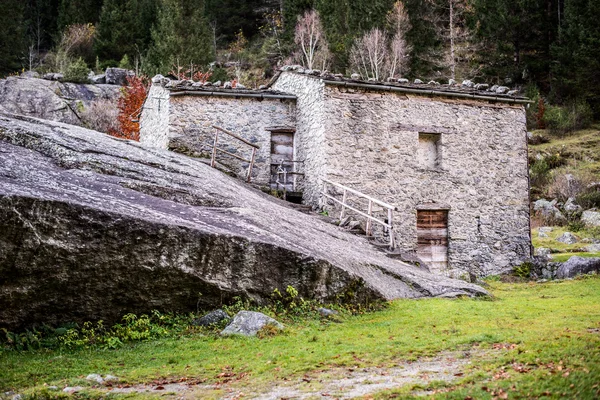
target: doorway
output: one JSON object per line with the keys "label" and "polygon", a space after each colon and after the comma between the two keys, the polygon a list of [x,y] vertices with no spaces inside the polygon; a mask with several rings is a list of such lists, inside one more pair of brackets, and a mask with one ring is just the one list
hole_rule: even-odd
{"label": "doorway", "polygon": [[417,255],[422,261],[428,265],[432,273],[444,274],[448,267],[448,210],[417,210]]}

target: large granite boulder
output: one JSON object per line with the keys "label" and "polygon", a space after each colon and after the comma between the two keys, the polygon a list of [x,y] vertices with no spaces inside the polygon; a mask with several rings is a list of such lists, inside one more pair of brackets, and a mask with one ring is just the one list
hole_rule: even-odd
{"label": "large granite boulder", "polygon": [[571,278],[582,274],[586,274],[593,271],[600,272],[600,258],[585,258],[577,256],[573,256],[561,265],[556,273],[556,277],[559,279]]}
{"label": "large granite boulder", "polygon": [[583,212],[581,216],[581,220],[586,226],[593,227],[600,227],[600,211],[596,209],[591,209]]}
{"label": "large granite boulder", "polygon": [[246,311],[239,311],[234,317],[232,321],[220,334],[224,336],[236,335],[247,336],[255,336],[260,330],[269,325],[270,326],[277,330],[281,330],[285,327],[274,319],[260,312]]}
{"label": "large granite boulder", "polygon": [[105,81],[107,84],[120,85],[127,85],[127,78],[135,76],[135,72],[133,71],[121,68],[107,68],[104,75],[105,77]]}
{"label": "large granite boulder", "polygon": [[283,291],[288,285],[296,288],[301,296],[322,301],[366,302],[381,299],[430,297],[459,292],[468,296],[485,295],[486,291],[477,285],[429,273],[418,268],[387,257],[368,243],[367,239],[344,232],[335,226],[295,210],[287,203],[267,195],[196,160],[171,152],[145,148],[137,142],[122,140],[79,127],[31,118],[0,115],[0,327],[19,329],[37,323],[57,324],[62,322],[104,319],[107,323],[117,321],[125,312],[142,313],[155,309],[163,311],[191,311],[197,308],[215,308],[238,295],[260,302],[267,301],[275,288]]}
{"label": "large granite boulder", "polygon": [[111,85],[101,85],[66,83],[26,77],[9,77],[0,81],[0,113],[12,113],[24,115],[72,124],[81,125],[81,111],[95,100],[100,99],[110,99],[116,102],[120,94],[119,86]]}

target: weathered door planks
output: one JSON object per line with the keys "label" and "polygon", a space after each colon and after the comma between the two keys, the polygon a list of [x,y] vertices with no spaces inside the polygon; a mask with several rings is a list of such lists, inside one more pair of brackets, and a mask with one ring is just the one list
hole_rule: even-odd
{"label": "weathered door planks", "polygon": [[423,262],[427,263],[432,273],[436,273],[445,274],[448,268],[448,210],[417,210],[417,255]]}

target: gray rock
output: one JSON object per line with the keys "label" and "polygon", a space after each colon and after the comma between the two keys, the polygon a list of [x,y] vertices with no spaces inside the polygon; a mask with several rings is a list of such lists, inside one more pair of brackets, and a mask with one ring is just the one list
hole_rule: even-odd
{"label": "gray rock", "polygon": [[12,400],[23,400],[23,396],[20,394],[14,394],[16,395],[12,396]]}
{"label": "gray rock", "polygon": [[105,381],[104,380],[99,374],[89,374],[86,378],[86,380],[95,382],[101,384]]}
{"label": "gray rock", "polygon": [[267,88],[267,86],[265,85],[260,85],[259,88],[259,90],[266,90]]}
{"label": "gray rock", "polygon": [[571,197],[567,199],[567,200],[563,206],[564,211],[568,213],[577,213],[582,211],[582,207],[576,204],[574,198]]}
{"label": "gray rock", "polygon": [[423,84],[423,81],[419,79],[415,79],[414,82],[414,84]]}
{"label": "gray rock", "polygon": [[551,250],[548,248],[541,247],[535,249],[535,255],[542,257],[546,257],[544,258],[549,259],[551,258]]}
{"label": "gray rock", "polygon": [[244,89],[247,87],[244,85],[239,83],[236,85],[236,89]]}
{"label": "gray rock", "polygon": [[566,219],[557,206],[557,200],[548,201],[544,199],[540,199],[534,202],[533,207],[534,211],[538,212],[544,217],[549,218],[553,218],[557,220],[561,221]]}
{"label": "gray rock", "polygon": [[63,79],[63,74],[57,73],[47,73],[43,75],[43,79],[48,80],[55,81],[59,81]]}
{"label": "gray rock", "polygon": [[62,390],[64,393],[68,393],[71,394],[76,393],[84,389],[82,386],[75,386],[73,387],[66,387]]}
{"label": "gray rock", "polygon": [[430,85],[432,85],[436,86],[440,85],[440,83],[436,81],[435,81],[432,80],[427,83]]}
{"label": "gray rock", "polygon": [[230,319],[229,315],[221,309],[217,309],[209,313],[198,319],[195,319],[192,323],[192,325],[199,326],[203,326],[205,327],[221,323],[223,321]]}
{"label": "gray rock", "polygon": [[165,87],[170,88],[174,88],[179,87],[182,83],[182,81],[180,80],[168,80],[170,81],[166,82]]}
{"label": "gray rock", "polygon": [[448,84],[451,85],[455,85],[457,83],[455,79],[449,79]]}
{"label": "gray rock", "polygon": [[592,272],[600,272],[600,258],[585,258],[577,256],[574,256],[570,258],[560,266],[555,276],[559,279],[571,278],[582,274],[586,274]]}
{"label": "gray rock", "polygon": [[40,78],[40,74],[38,72],[34,71],[26,71],[22,73],[21,72],[20,77],[25,78]]}
{"label": "gray rock", "polygon": [[101,74],[99,75],[94,75],[90,77],[90,82],[93,84],[105,84],[106,82],[106,78],[105,74]]}
{"label": "gray rock", "polygon": [[56,386],[52,385],[53,386],[48,386],[47,389],[51,391],[57,391],[60,389]]}
{"label": "gray rock", "polygon": [[498,90],[498,85],[493,85],[489,90],[489,91],[494,92],[496,92],[497,88]]}
{"label": "gray rock", "polygon": [[205,86],[205,83],[203,82],[194,82],[192,85],[192,87],[201,87]]}
{"label": "gray rock", "polygon": [[473,87],[477,90],[486,90],[490,87],[489,86],[488,84],[478,83],[480,84],[477,84]]}
{"label": "gray rock", "polygon": [[369,77],[371,78],[368,78],[368,82],[377,82],[379,81],[375,78],[373,77]]}
{"label": "gray rock", "polygon": [[212,83],[213,86],[217,86],[217,87],[221,86],[222,82],[219,80],[217,81]]}
{"label": "gray rock", "polygon": [[555,240],[559,242],[567,244],[574,244],[578,242],[579,240],[573,233],[569,232],[565,232]]}
{"label": "gray rock", "polygon": [[510,89],[508,87],[504,86],[498,86],[495,91],[495,93],[499,94],[503,94],[507,93]]}
{"label": "gray rock", "polygon": [[202,84],[202,85],[206,87],[207,87],[213,86],[213,83],[209,81],[207,81]]}
{"label": "gray rock", "polygon": [[399,78],[398,81],[398,83],[404,84],[408,84],[409,82],[409,80],[405,78]]}
{"label": "gray rock", "polygon": [[471,88],[475,86],[475,84],[470,80],[463,80],[462,84],[460,84],[464,87],[466,87]]}
{"label": "gray rock", "polygon": [[230,89],[232,88],[232,84],[231,81],[227,81],[223,84],[223,88]]}
{"label": "gray rock", "polygon": [[519,94],[519,91],[517,90],[511,90],[507,92],[507,95],[511,96],[515,96]]}
{"label": "gray rock", "polygon": [[110,84],[122,86],[127,84],[127,78],[135,76],[135,72],[133,71],[121,68],[107,68],[105,71],[105,79],[107,84]]}
{"label": "gray rock", "polygon": [[318,308],[318,310],[317,310],[321,316],[326,317],[330,317],[340,314],[337,311],[326,308]]}
{"label": "gray rock", "polygon": [[459,290],[473,296],[488,294],[485,290],[474,284],[433,274],[389,257],[370,245],[367,239],[346,232],[314,216],[297,212],[285,202],[268,195],[195,159],[171,152],[146,148],[136,142],[121,140],[80,127],[24,117],[0,116],[0,275],[5,283],[0,288],[0,326],[12,330],[42,323],[55,324],[103,319],[106,324],[118,321],[125,313],[147,313],[154,309],[187,312],[201,308],[218,307],[223,301],[239,295],[263,302],[269,299],[274,288],[294,286],[302,297],[326,303],[351,290],[355,294],[346,301],[365,302],[398,298],[423,298]]}
{"label": "gray rock", "polygon": [[12,113],[74,124],[81,124],[80,116],[81,104],[86,108],[94,101],[98,99],[111,99],[116,103],[120,93],[118,86],[67,83],[50,81],[42,79],[30,78],[26,79],[13,77],[5,79],[0,79],[0,113]]}
{"label": "gray rock", "polygon": [[538,237],[547,237],[549,236],[548,233],[552,232],[554,228],[550,227],[540,227],[538,230]]}
{"label": "gray rock", "polygon": [[595,253],[596,252],[600,252],[600,244],[592,244],[585,246],[584,249],[587,252]]}
{"label": "gray rock", "polygon": [[272,326],[281,331],[284,327],[281,323],[266,315],[259,312],[247,311],[239,311],[234,317],[232,321],[220,334],[226,336],[231,335],[254,336],[263,328],[268,325]]}
{"label": "gray rock", "polygon": [[581,216],[581,220],[586,226],[591,227],[599,227],[600,225],[600,211],[599,211],[595,209],[591,209],[583,212]]}
{"label": "gray rock", "polygon": [[161,84],[165,78],[163,75],[159,74],[156,75],[151,79],[152,83]]}
{"label": "gray rock", "polygon": [[115,382],[119,381],[119,378],[115,376],[108,374],[109,375],[105,375],[104,380],[106,382]]}

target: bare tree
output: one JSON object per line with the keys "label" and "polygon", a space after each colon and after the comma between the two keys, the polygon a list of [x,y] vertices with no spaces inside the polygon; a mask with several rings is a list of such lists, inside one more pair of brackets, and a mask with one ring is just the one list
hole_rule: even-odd
{"label": "bare tree", "polygon": [[314,10],[309,10],[303,16],[299,17],[295,32],[295,42],[298,47],[297,51],[293,58],[305,67],[309,69],[313,69],[317,67],[321,69],[326,70],[331,59],[331,55],[328,49],[328,45],[318,12]]}
{"label": "bare tree", "polygon": [[411,26],[408,14],[405,9],[404,5],[401,1],[397,1],[388,15],[387,20],[388,25],[393,35],[389,48],[390,52],[387,58],[387,73],[388,77],[395,77],[397,73],[401,75],[406,73],[409,60],[409,53],[413,48],[407,44],[406,37],[406,33],[410,30]]}
{"label": "bare tree", "polygon": [[378,28],[374,28],[355,41],[351,49],[350,56],[351,66],[359,71],[362,76],[368,79],[373,79],[378,80],[383,77],[385,63],[388,50],[388,41],[384,32]]}

